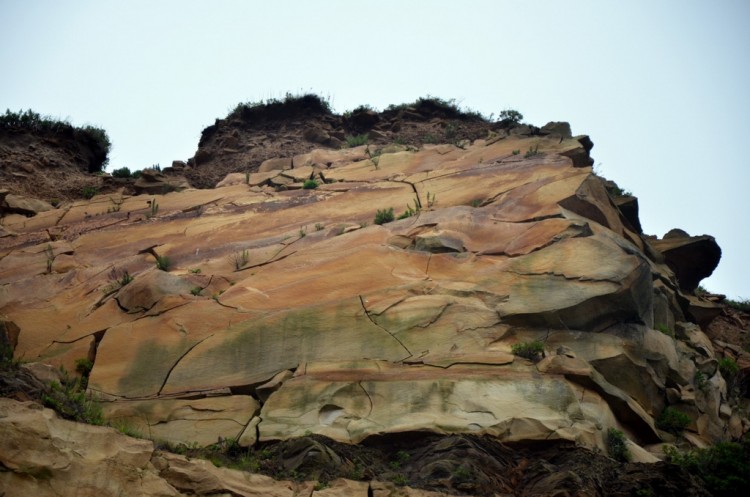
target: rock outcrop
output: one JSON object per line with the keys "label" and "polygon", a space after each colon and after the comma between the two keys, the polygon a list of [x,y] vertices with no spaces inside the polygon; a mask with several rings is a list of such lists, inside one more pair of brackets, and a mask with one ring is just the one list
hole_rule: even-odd
{"label": "rock outcrop", "polygon": [[[101,402],[109,422],[157,440],[200,447],[231,439],[246,447],[319,435],[346,444],[364,444],[390,436],[484,436],[502,444],[567,443],[605,450],[608,429],[622,430],[639,461],[655,461],[659,443],[672,438],[657,421],[667,406],[688,413],[690,437],[697,445],[744,434],[750,426],[739,416],[719,367],[714,345],[702,331],[716,306],[691,294],[718,263],[721,251],[711,237],[650,239],[641,234],[636,204],[609,196],[605,182],[590,169],[591,139],[572,135],[567,123],[551,123],[543,128],[515,127],[492,132],[484,139],[418,146],[372,143],[348,149],[316,149],[268,159],[253,170],[229,175],[214,189],[171,188],[168,177],[145,176],[143,181],[162,185],[145,195],[98,197],[32,216],[6,215],[0,240],[0,319],[17,357],[75,370],[80,358],[93,361],[87,391]],[[155,451],[149,441],[111,453],[83,456],[91,464],[116,464],[140,495],[202,495],[225,492],[234,495],[303,495],[298,484],[252,480]],[[187,176],[223,156],[206,144],[221,139],[225,149],[243,150],[245,130],[220,122],[205,132],[191,167],[178,166]],[[345,118],[352,130],[392,130],[397,118],[361,110]],[[313,495],[390,495],[387,489],[343,481]],[[6,482],[36,481],[48,471],[28,476],[12,457],[4,461]],[[340,141],[333,129],[309,127],[304,139],[329,146]],[[15,413],[33,408],[4,402],[6,431],[25,430]],[[70,464],[68,450],[55,445],[49,469],[53,474]],[[398,119],[424,123],[424,110],[399,109]],[[30,426],[65,423],[38,409]],[[98,492],[118,493],[97,473],[89,484]],[[91,427],[96,436],[117,436],[108,429]],[[66,480],[52,477],[51,496]]]}
{"label": "rock outcrop", "polygon": [[[174,441],[208,443],[219,438],[257,439],[283,439],[311,432],[354,444],[377,434],[408,431],[489,433],[503,441],[563,439],[603,448],[606,427],[622,427],[636,443],[649,444],[660,440],[654,422],[666,405],[665,392],[671,387],[694,413],[694,429],[709,440],[722,434],[721,397],[709,401],[691,393],[697,358],[713,359],[711,349],[695,350],[653,329],[684,320],[684,311],[674,304],[680,292],[679,277],[667,266],[648,257],[647,242],[627,227],[600,179],[565,155],[572,150],[586,151],[580,138],[514,137],[462,147],[444,145],[382,153],[371,158],[331,151],[293,157],[294,168],[249,174],[244,182],[220,189],[123,198],[116,213],[106,201],[78,203],[65,212],[12,220],[5,225],[16,232],[0,261],[3,312],[21,329],[16,354],[73,368],[76,358],[95,359],[88,388],[107,402],[105,412]],[[538,365],[511,354],[514,343],[542,341],[547,358]],[[404,218],[380,225],[371,224],[377,210],[393,209]],[[164,257],[171,261],[167,273],[154,267]],[[112,279],[115,272],[127,272],[134,282]],[[267,395],[265,384],[286,373]],[[300,189],[311,178],[320,185],[314,190]],[[671,295],[662,306],[657,295]]]}

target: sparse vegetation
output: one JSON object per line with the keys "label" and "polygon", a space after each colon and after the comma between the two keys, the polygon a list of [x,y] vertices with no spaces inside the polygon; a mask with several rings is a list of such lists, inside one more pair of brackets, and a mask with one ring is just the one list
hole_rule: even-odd
{"label": "sparse vegetation", "polygon": [[249,260],[249,253],[247,249],[243,249],[242,251],[235,252],[230,256],[230,260],[232,263],[236,271],[240,270],[246,266]]}
{"label": "sparse vegetation", "polygon": [[681,434],[690,423],[691,421],[689,416],[676,408],[670,406],[665,408],[662,413],[656,421],[656,426],[660,429],[671,433],[677,435]]}
{"label": "sparse vegetation", "polygon": [[474,199],[470,202],[470,206],[476,208],[480,207],[483,202],[483,200],[481,199]]}
{"label": "sparse vegetation", "polygon": [[524,158],[530,158],[539,155],[540,153],[538,150],[538,144],[533,145],[529,147],[529,148],[526,153],[525,152]]}
{"label": "sparse vegetation", "polygon": [[543,355],[544,349],[544,343],[539,340],[528,342],[521,342],[512,345],[511,350],[513,354],[533,361],[539,359]]}
{"label": "sparse vegetation", "polygon": [[694,383],[696,388],[703,391],[707,390],[709,385],[707,380],[705,374],[699,370],[696,370],[694,377]]}
{"label": "sparse vegetation", "polygon": [[740,442],[720,442],[713,446],[703,449],[696,449],[681,453],[672,447],[667,447],[665,451],[669,461],[684,468],[691,474],[698,476],[705,484],[708,491],[713,495],[719,497],[733,497],[745,493],[750,483],[750,442],[747,437]]}
{"label": "sparse vegetation", "polygon": [[737,363],[733,358],[729,357],[724,357],[718,360],[719,369],[723,377],[728,381],[733,378],[737,375],[739,371],[739,367]]}
{"label": "sparse vegetation", "polygon": [[391,481],[395,484],[399,486],[403,486],[407,485],[408,481],[408,480],[404,474],[398,473],[391,478]]}
{"label": "sparse vegetation", "polygon": [[316,180],[312,179],[307,179],[303,184],[303,189],[316,189],[319,185],[319,184]]}
{"label": "sparse vegetation", "polygon": [[91,199],[98,194],[98,188],[97,188],[93,186],[87,185],[82,188],[81,192],[81,196],[85,198],[86,199]]}
{"label": "sparse vegetation", "polygon": [[193,287],[190,292],[194,296],[200,296],[203,289],[201,287],[197,286],[198,287]]}
{"label": "sparse vegetation", "polygon": [[621,188],[617,185],[613,183],[608,183],[606,189],[611,196],[616,197],[620,197],[633,196],[632,192]]}
{"label": "sparse vegetation", "polygon": [[112,282],[101,291],[106,294],[114,293],[121,288],[133,281],[133,277],[129,273],[127,269],[121,269],[113,268],[108,275],[108,279]]}
{"label": "sparse vegetation", "polygon": [[405,219],[411,217],[419,212],[417,209],[413,209],[410,205],[411,204],[407,204],[407,209],[405,212],[398,216],[397,220]]}
{"label": "sparse vegetation", "polygon": [[165,255],[157,255],[156,258],[156,265],[157,269],[164,271],[168,271],[171,265],[171,261],[169,257]]}
{"label": "sparse vegetation", "polygon": [[725,299],[724,304],[736,310],[744,312],[750,312],[750,299],[743,299],[737,300],[729,299]]}
{"label": "sparse vegetation", "polygon": [[46,257],[46,273],[51,274],[55,256],[53,248],[51,244],[47,244],[44,250]]}
{"label": "sparse vegetation", "polygon": [[113,197],[109,197],[109,198],[111,205],[112,206],[108,207],[107,213],[119,212],[121,209],[122,204],[124,203],[124,199],[120,197],[119,199],[114,199]]}
{"label": "sparse vegetation", "polygon": [[347,146],[351,148],[367,144],[369,138],[368,134],[361,134],[359,135],[346,135],[345,139]]}
{"label": "sparse vegetation", "polygon": [[512,155],[518,155],[520,154],[520,150],[518,149],[512,151]]}
{"label": "sparse vegetation", "polygon": [[316,231],[320,231],[324,229],[324,225],[321,223],[316,223],[314,226]]}
{"label": "sparse vegetation", "polygon": [[674,338],[674,333],[667,325],[659,323],[661,324],[655,324],[655,329],[663,334],[668,336],[672,338]]}
{"label": "sparse vegetation", "polygon": [[104,423],[101,407],[93,398],[87,397],[85,392],[88,381],[88,374],[93,366],[87,359],[76,361],[76,366],[82,374],[81,378],[71,378],[65,370],[61,368],[61,382],[53,381],[49,383],[49,390],[41,396],[44,405],[54,410],[64,418],[85,423],[100,425]]}
{"label": "sparse vegetation", "polygon": [[427,192],[427,204],[428,208],[432,208],[436,203],[436,194],[432,194],[432,196],[430,196],[430,192]]}
{"label": "sparse vegetation", "polygon": [[446,100],[435,96],[427,95],[427,96],[418,98],[415,102],[388,106],[384,112],[386,115],[391,114],[396,114],[403,111],[413,111],[420,114],[438,117],[445,119],[457,119],[463,121],[476,121],[489,122],[489,119],[484,116],[480,113],[471,109],[462,109],[455,99]]}
{"label": "sparse vegetation", "polygon": [[146,217],[149,218],[155,217],[158,212],[159,208],[159,206],[155,198],[148,203],[150,204],[149,209],[149,213],[147,213]]}
{"label": "sparse vegetation", "polygon": [[[286,117],[317,114],[331,114],[330,100],[311,93],[297,94],[287,93],[283,99],[273,98],[251,102],[239,103],[230,112],[227,117],[243,119],[244,121],[251,122],[282,119]],[[215,127],[208,126],[201,137],[201,144],[215,131]]]}
{"label": "sparse vegetation", "polygon": [[394,209],[392,207],[388,209],[379,209],[376,213],[374,220],[374,224],[381,225],[393,221],[395,217],[394,213]]}
{"label": "sparse vegetation", "polygon": [[630,459],[630,454],[627,447],[625,437],[623,432],[614,428],[610,428],[607,433],[607,437],[606,441],[608,454],[614,459],[620,462],[628,462]]}

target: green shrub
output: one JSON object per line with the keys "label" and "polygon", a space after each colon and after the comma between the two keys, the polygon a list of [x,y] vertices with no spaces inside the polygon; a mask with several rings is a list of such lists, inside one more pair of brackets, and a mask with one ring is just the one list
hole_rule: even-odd
{"label": "green shrub", "polygon": [[522,342],[513,344],[511,350],[513,354],[531,360],[536,360],[543,354],[544,348],[544,342],[537,340],[530,342]]}
{"label": "green shrub", "polygon": [[81,195],[86,199],[90,199],[94,197],[98,192],[98,188],[91,186],[89,186],[88,185],[83,187],[81,191]]}
{"label": "green shrub", "polygon": [[118,178],[130,178],[131,176],[131,172],[129,168],[127,167],[123,167],[118,169],[114,169],[112,172],[112,176]]}
{"label": "green shrub", "polygon": [[316,180],[312,179],[307,179],[303,184],[303,188],[306,189],[316,189],[319,185],[319,184]]}
{"label": "green shrub", "polygon": [[741,443],[731,442],[720,442],[713,446],[705,449],[698,449],[682,453],[673,448],[669,448],[665,451],[669,461],[684,468],[691,474],[698,476],[705,484],[708,491],[713,495],[719,497],[726,497],[742,495],[750,485],[750,443],[745,439]]}
{"label": "green shrub", "polygon": [[620,462],[628,462],[630,459],[630,454],[627,447],[625,437],[622,431],[620,431],[614,428],[610,428],[607,433],[607,437],[606,441],[608,454],[614,459]]}
{"label": "green shrub", "polygon": [[519,123],[523,120],[523,115],[519,111],[511,109],[507,109],[500,112],[498,120],[502,122]]}
{"label": "green shrub", "polygon": [[369,138],[368,134],[362,134],[360,135],[347,135],[345,138],[348,147],[350,148],[363,145],[367,143]]}
{"label": "green shrub", "polygon": [[164,255],[162,256],[156,256],[156,267],[160,270],[164,271],[168,271],[171,265],[171,261],[168,256]]}
{"label": "green shrub", "polygon": [[704,391],[709,387],[708,381],[704,373],[696,369],[694,376],[694,381],[695,387],[700,390]]}
{"label": "green shrub", "polygon": [[615,184],[610,185],[606,186],[606,190],[607,190],[609,194],[615,197],[622,197],[633,196],[632,192],[621,188]]}
{"label": "green shrub", "polygon": [[670,330],[668,326],[664,324],[657,324],[656,326],[655,324],[655,329],[664,334],[670,337],[674,338],[674,331]]}
{"label": "green shrub", "polygon": [[525,152],[524,158],[530,158],[540,154],[539,153],[538,148],[538,144],[535,145],[530,147],[526,153]]}
{"label": "green shrub", "polygon": [[739,367],[737,363],[733,358],[729,357],[722,357],[718,362],[719,369],[723,377],[728,381],[732,379],[737,375],[739,371]]}
{"label": "green shrub", "polygon": [[397,220],[405,219],[411,217],[417,213],[417,211],[413,209],[409,206],[407,204],[407,209],[405,212],[398,216]]}
{"label": "green shrub", "polygon": [[750,299],[742,299],[738,300],[726,299],[724,301],[725,304],[734,309],[745,312],[750,312]]}
{"label": "green shrub", "polygon": [[381,225],[393,221],[395,217],[394,213],[394,209],[392,207],[388,209],[378,210],[375,216],[374,220],[374,224]]}
{"label": "green shrub", "polygon": [[[42,401],[45,406],[54,410],[64,418],[85,423],[100,425],[104,422],[101,406],[93,398],[87,397],[85,392],[88,376],[84,376],[80,379],[76,378],[71,378],[65,370],[61,368],[61,382],[53,381],[49,383],[47,391],[42,394]],[[85,371],[89,365],[85,360],[81,360],[80,365],[81,370]],[[79,365],[77,360],[77,370]]]}
{"label": "green shrub", "polygon": [[666,407],[656,422],[656,426],[660,429],[677,435],[681,434],[690,423],[691,421],[690,417],[682,411],[670,406],[671,407]]}

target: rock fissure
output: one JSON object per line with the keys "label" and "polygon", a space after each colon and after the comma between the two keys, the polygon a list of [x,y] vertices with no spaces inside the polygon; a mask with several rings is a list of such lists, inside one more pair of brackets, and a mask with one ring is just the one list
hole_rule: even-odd
{"label": "rock fissure", "polygon": [[398,342],[401,347],[406,351],[408,355],[406,358],[403,358],[400,360],[404,360],[413,355],[411,351],[407,348],[401,340],[392,333],[385,328],[379,324],[373,319],[365,305],[364,298],[360,294],[358,297],[362,308],[366,316],[371,323],[377,327],[385,332]]}
{"label": "rock fissure", "polygon": [[158,391],[157,392],[157,396],[161,394],[167,383],[173,371],[177,366],[193,349],[213,336],[215,334],[210,334],[201,340],[197,342],[191,346],[183,353],[178,357],[172,365],[167,372],[163,381]]}

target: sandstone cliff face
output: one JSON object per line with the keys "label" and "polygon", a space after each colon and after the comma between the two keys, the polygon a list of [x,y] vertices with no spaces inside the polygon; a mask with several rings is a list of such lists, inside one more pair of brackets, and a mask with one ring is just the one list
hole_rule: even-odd
{"label": "sandstone cliff face", "polygon": [[[670,438],[654,424],[667,405],[689,414],[689,432],[696,444],[744,434],[748,424],[733,410],[712,344],[698,325],[714,307],[687,294],[719,261],[696,262],[702,250],[715,255],[718,248],[711,237],[701,237],[691,252],[691,238],[657,241],[643,238],[590,168],[588,136],[570,137],[569,127],[556,126],[541,134],[505,133],[462,145],[366,146],[340,150],[322,149],[265,163],[256,173],[230,175],[215,189],[174,192],[163,195],[103,196],[31,217],[6,216],[0,238],[0,315],[15,331],[15,356],[74,369],[77,358],[93,360],[89,391],[102,401],[107,419],[153,438],[176,443],[209,445],[220,439],[237,439],[242,446],[315,434],[357,444],[378,435],[416,432],[487,435],[506,443],[560,440],[603,449],[608,428],[624,430],[637,461],[657,461],[645,448]],[[157,489],[146,495],[172,495],[163,482],[150,453],[129,464],[149,475],[138,484]],[[539,342],[543,351],[527,359],[513,353],[514,345]],[[375,225],[376,212],[392,209],[398,220]],[[311,179],[318,188],[302,188]]]}
{"label": "sandstone cliff face", "polygon": [[[480,140],[465,149],[443,144],[416,151],[394,146],[378,155],[364,147],[342,151],[320,150],[294,158],[295,168],[250,174],[242,183],[215,189],[146,197],[100,198],[31,218],[9,218],[4,225],[18,235],[3,238],[4,256],[0,261],[3,313],[21,329],[16,355],[72,367],[78,357],[95,359],[89,389],[104,398],[109,416],[126,418],[139,428],[158,427],[158,435],[169,440],[208,443],[220,436],[250,440],[294,437],[309,431],[353,443],[378,433],[418,430],[489,433],[505,441],[562,438],[600,447],[606,427],[620,426],[641,444],[659,441],[653,422],[665,406],[668,388],[693,412],[694,430],[710,439],[722,436],[725,424],[718,414],[723,401],[720,388],[710,399],[696,393],[692,380],[697,369],[720,385],[711,346],[675,340],[653,329],[656,323],[673,329],[685,319],[685,308],[678,305],[679,281],[640,236],[629,230],[599,179],[586,167],[575,167],[570,156],[586,152],[580,138],[511,137],[490,142]],[[546,358],[537,364],[511,355],[513,343],[542,340]],[[382,225],[372,224],[376,210],[414,211],[414,215]],[[135,280],[123,286],[107,277],[126,270]],[[169,272],[155,268],[155,257],[169,257]],[[300,189],[301,183],[312,178],[322,183],[317,189]],[[687,324],[678,325],[699,336],[703,333]]]}

